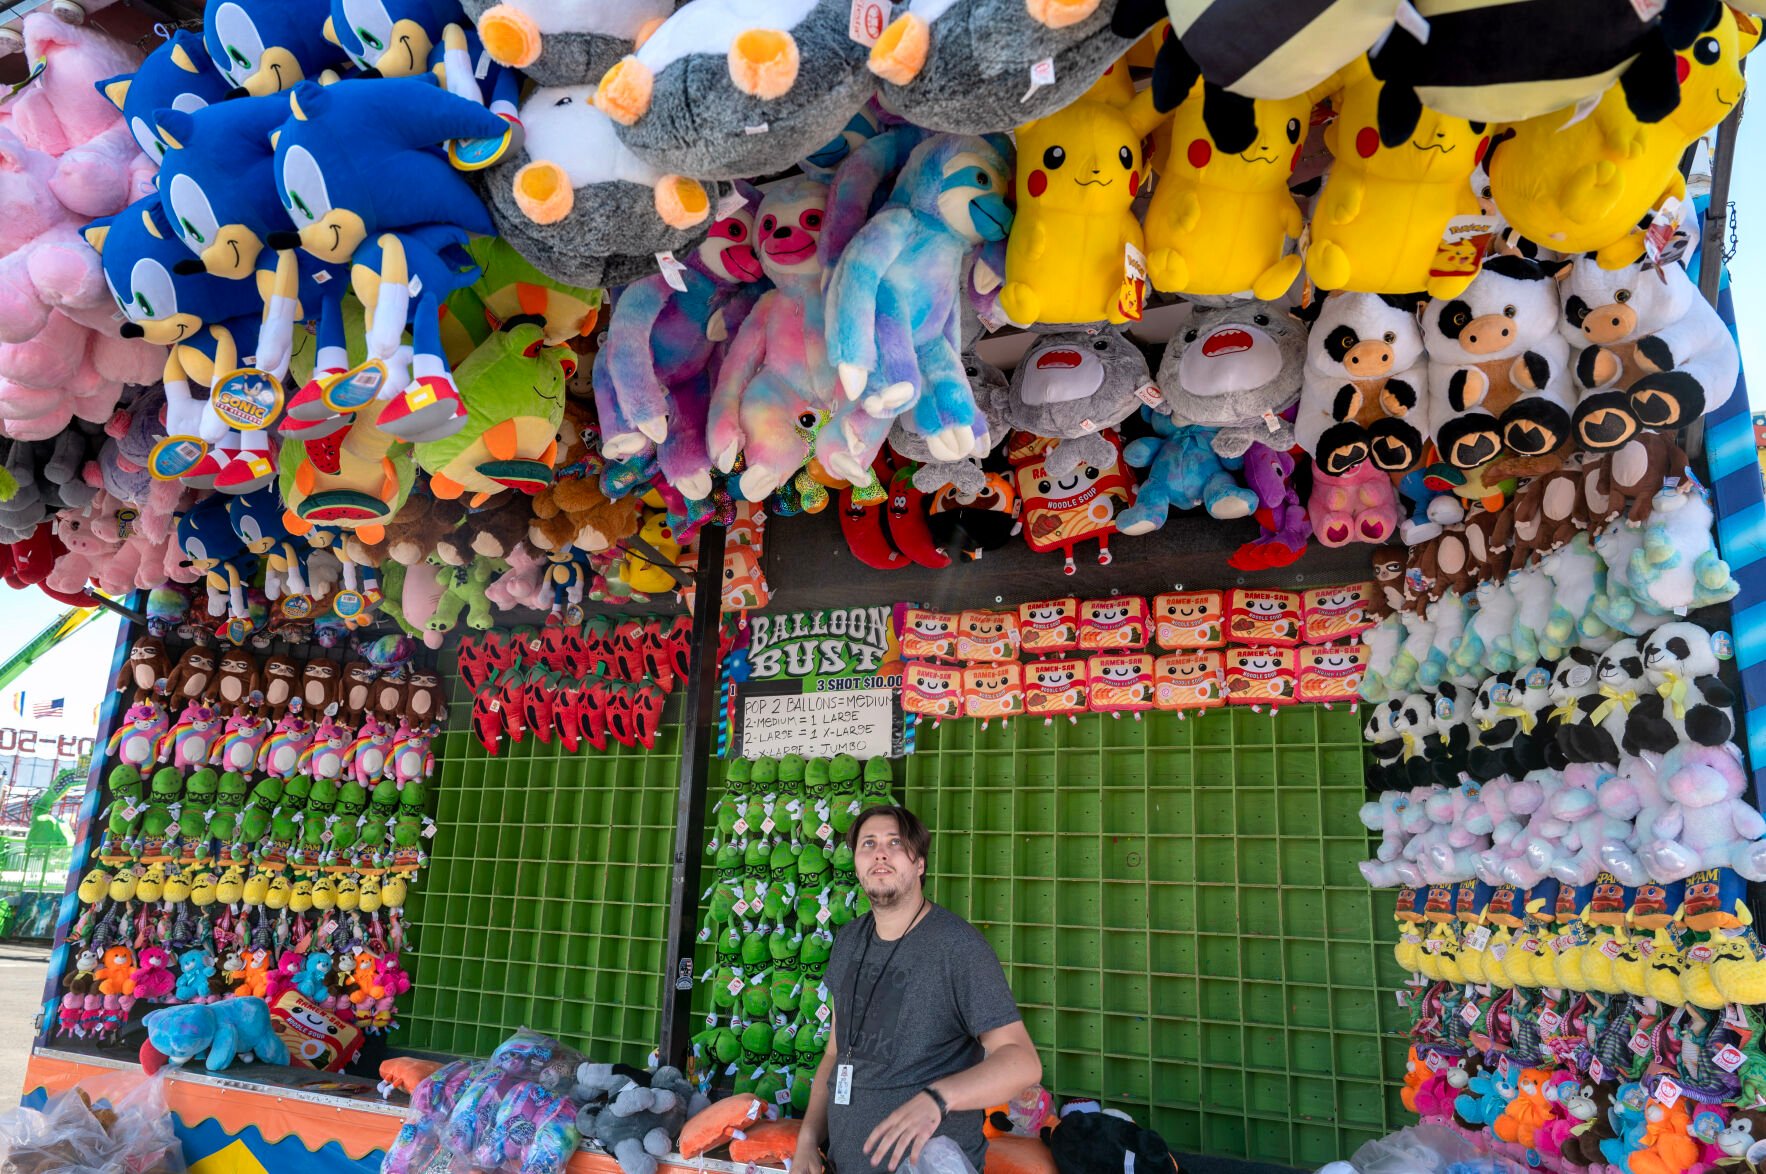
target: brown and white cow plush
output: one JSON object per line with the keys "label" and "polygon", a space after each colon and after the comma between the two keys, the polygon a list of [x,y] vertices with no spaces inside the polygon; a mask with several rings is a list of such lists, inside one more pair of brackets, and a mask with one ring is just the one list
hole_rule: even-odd
{"label": "brown and white cow plush", "polygon": [[1418,297],[1339,292],[1326,297],[1308,338],[1299,413],[1296,422],[1296,442],[1312,454],[1316,467],[1331,475],[1343,475],[1367,460],[1386,472],[1407,472],[1423,459],[1423,442],[1431,436],[1427,362],[1417,317]]}

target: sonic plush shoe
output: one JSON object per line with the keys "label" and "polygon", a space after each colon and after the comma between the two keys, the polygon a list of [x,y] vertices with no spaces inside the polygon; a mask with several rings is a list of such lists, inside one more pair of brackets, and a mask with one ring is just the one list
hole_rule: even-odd
{"label": "sonic plush shoe", "polygon": [[404,391],[387,402],[380,412],[378,426],[396,439],[417,443],[444,439],[463,428],[468,417],[465,407],[451,380],[444,376],[432,375],[418,378]]}

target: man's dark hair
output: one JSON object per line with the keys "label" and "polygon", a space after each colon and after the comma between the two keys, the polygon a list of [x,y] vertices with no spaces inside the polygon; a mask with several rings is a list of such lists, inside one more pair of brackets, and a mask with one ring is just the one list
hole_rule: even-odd
{"label": "man's dark hair", "polygon": [[849,848],[856,853],[864,824],[873,817],[887,816],[895,818],[905,848],[914,861],[925,861],[929,859],[930,833],[924,824],[914,813],[904,806],[879,804],[871,806],[860,812],[849,829],[846,839]]}

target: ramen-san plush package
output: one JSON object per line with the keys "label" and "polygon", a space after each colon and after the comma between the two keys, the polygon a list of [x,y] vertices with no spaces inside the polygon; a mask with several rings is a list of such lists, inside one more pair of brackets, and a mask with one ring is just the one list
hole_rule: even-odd
{"label": "ramen-san plush package", "polygon": [[1232,643],[1290,647],[1299,644],[1301,628],[1301,597],[1299,593],[1272,589],[1233,588],[1229,591],[1227,602],[1227,634]]}
{"label": "ramen-san plush package", "polygon": [[1030,716],[1041,716],[1047,722],[1064,715],[1075,721],[1075,715],[1086,710],[1088,698],[1088,662],[1078,659],[1027,662],[1023,667],[1025,710]]}
{"label": "ramen-san plush package", "polygon": [[1225,651],[1225,667],[1229,704],[1274,707],[1296,701],[1296,649],[1262,645],[1262,647],[1232,647]]}
{"label": "ramen-san plush package", "polygon": [[962,672],[964,716],[986,720],[997,718],[1004,719],[1023,714],[1025,710],[1022,667],[1017,661],[1004,661],[994,663],[969,665]]}
{"label": "ramen-san plush package", "polygon": [[1019,642],[1018,618],[1015,611],[993,611],[976,609],[962,612],[958,617],[955,655],[958,660],[968,663],[1014,660],[1018,654]]}
{"label": "ramen-san plush package", "polygon": [[905,659],[948,660],[955,657],[959,615],[914,607],[909,607],[905,611],[900,643],[901,656]]}
{"label": "ramen-san plush package", "polygon": [[1381,588],[1370,581],[1346,586],[1309,589],[1302,595],[1302,624],[1304,640],[1309,644],[1323,644],[1356,636],[1372,627],[1377,619],[1373,605]]}
{"label": "ramen-san plush package", "polygon": [[1026,656],[1062,655],[1078,647],[1078,601],[1072,597],[1020,604],[1018,610],[1020,653]]}
{"label": "ramen-san plush package", "polygon": [[1153,656],[1145,653],[1098,653],[1088,660],[1089,690],[1089,708],[1094,712],[1115,714],[1140,712],[1153,707]]}
{"label": "ramen-san plush package", "polygon": [[1300,702],[1353,702],[1359,699],[1359,688],[1368,663],[1368,649],[1360,643],[1343,645],[1305,646],[1297,650],[1297,697]]}
{"label": "ramen-san plush package", "polygon": [[342,1071],[360,1051],[364,1042],[364,1033],[350,1020],[343,1019],[309,999],[297,990],[289,989],[281,994],[270,1007],[271,1028],[287,1047],[291,1064],[332,1072]]}
{"label": "ramen-san plush package", "polygon": [[1015,431],[1008,438],[1008,460],[1012,463],[1022,504],[1022,531],[1028,547],[1035,552],[1059,551],[1063,554],[1065,575],[1075,573],[1075,547],[1092,538],[1098,542],[1097,563],[1107,566],[1113,558],[1107,544],[1115,529],[1115,513],[1133,503],[1137,482],[1123,468],[1120,458],[1121,444],[1114,431],[1105,428],[1094,434],[1108,441],[1112,455],[1106,466],[1084,465],[1063,478],[1050,474],[1044,461],[1054,441]]}
{"label": "ramen-san plush package", "polygon": [[1219,707],[1226,704],[1226,686],[1224,676],[1224,656],[1218,650],[1166,653],[1155,660],[1155,706],[1162,710],[1179,712]]}
{"label": "ramen-san plush package", "polygon": [[1220,590],[1161,593],[1152,598],[1152,614],[1155,642],[1162,650],[1177,651],[1222,647],[1225,642],[1225,618],[1224,595]]}
{"label": "ramen-san plush package", "polygon": [[1148,639],[1148,607],[1144,598],[1137,596],[1121,597],[1083,601],[1080,605],[1079,648],[1083,651],[1096,651],[1138,649],[1145,647]]}
{"label": "ramen-san plush package", "polygon": [[921,661],[908,661],[904,667],[902,705],[904,711],[940,721],[962,716],[963,672],[961,668],[933,664]]}

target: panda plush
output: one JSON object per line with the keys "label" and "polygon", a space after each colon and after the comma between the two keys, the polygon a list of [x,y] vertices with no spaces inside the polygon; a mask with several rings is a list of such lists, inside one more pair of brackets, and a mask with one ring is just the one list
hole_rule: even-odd
{"label": "panda plush", "polygon": [[1654,629],[1642,643],[1640,699],[1632,709],[1623,734],[1623,747],[1628,754],[1647,752],[1663,755],[1684,742],[1716,747],[1728,743],[1735,734],[1734,693],[1719,677],[1719,661],[1727,652],[1728,634],[1714,634],[1691,622],[1675,621]]}
{"label": "panda plush", "polygon": [[1574,728],[1599,702],[1596,674],[1599,658],[1597,653],[1577,647],[1569,649],[1553,668],[1549,695],[1555,754],[1549,755],[1566,765],[1576,760],[1576,748],[1572,734]]}
{"label": "panda plush", "polygon": [[1521,732],[1521,722],[1514,717],[1505,715],[1513,694],[1515,671],[1505,671],[1487,677],[1476,690],[1469,715],[1478,732],[1467,754],[1467,772],[1474,780],[1485,782],[1510,773],[1511,768],[1509,755],[1516,738]]}
{"label": "panda plush", "polygon": [[1391,717],[1391,728],[1401,741],[1402,748],[1400,762],[1404,782],[1413,787],[1428,785],[1436,781],[1424,744],[1425,740],[1433,731],[1433,698],[1421,692],[1408,694],[1396,701]]}
{"label": "panda plush", "polygon": [[1595,692],[1578,698],[1579,716],[1563,729],[1571,762],[1616,766],[1632,708],[1636,703],[1643,685],[1644,669],[1642,655],[1636,640],[1624,637],[1611,645],[1599,658],[1595,671]]}
{"label": "panda plush", "polygon": [[1461,773],[1466,770],[1471,741],[1470,713],[1475,697],[1473,690],[1443,679],[1430,701],[1423,746],[1430,780],[1450,787],[1459,782]]}
{"label": "panda plush", "polygon": [[1403,705],[1403,699],[1394,699],[1370,706],[1368,719],[1364,724],[1364,739],[1369,746],[1371,760],[1366,769],[1366,782],[1370,791],[1377,792],[1402,788],[1407,785],[1402,765],[1406,746],[1394,726],[1394,718]]}

